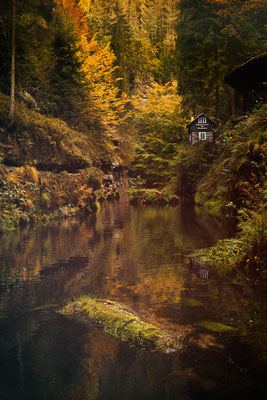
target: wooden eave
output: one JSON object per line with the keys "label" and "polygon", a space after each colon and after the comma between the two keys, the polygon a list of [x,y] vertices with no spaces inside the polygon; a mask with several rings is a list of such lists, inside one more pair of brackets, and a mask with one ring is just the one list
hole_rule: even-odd
{"label": "wooden eave", "polygon": [[233,88],[241,92],[245,92],[254,89],[263,88],[267,81],[267,52],[259,56],[254,57],[249,60],[236,69],[231,72],[224,77],[224,82],[231,86]]}

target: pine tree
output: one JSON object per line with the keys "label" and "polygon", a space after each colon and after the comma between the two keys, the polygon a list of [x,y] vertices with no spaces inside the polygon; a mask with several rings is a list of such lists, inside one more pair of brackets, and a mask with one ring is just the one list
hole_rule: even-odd
{"label": "pine tree", "polygon": [[111,47],[116,57],[116,64],[118,67],[116,75],[117,75],[117,78],[121,78],[119,81],[119,85],[122,90],[129,91],[129,87],[133,84],[133,60],[134,56],[133,45],[133,33],[127,20],[126,16],[122,10],[117,3],[116,7],[114,9],[114,17],[111,21],[109,26],[109,30],[111,37]]}

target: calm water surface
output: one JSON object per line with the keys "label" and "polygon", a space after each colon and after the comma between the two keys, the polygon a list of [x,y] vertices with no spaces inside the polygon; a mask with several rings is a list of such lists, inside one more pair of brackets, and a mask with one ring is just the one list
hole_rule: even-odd
{"label": "calm water surface", "polygon": [[[80,221],[68,221],[48,227],[33,227],[0,236],[0,400],[7,400],[122,400],[244,399],[249,395],[255,399],[263,399],[266,394],[266,329],[264,289],[250,278],[239,277],[235,283],[217,277],[203,266],[191,265],[189,256],[194,250],[212,245],[216,240],[230,234],[224,223],[195,212],[192,208],[180,207],[159,208],[155,207],[132,207],[126,202],[109,203],[96,215]],[[183,344],[184,350],[171,354],[159,354],[129,346],[93,327],[67,320],[55,311],[62,305],[82,294],[119,301],[130,306],[145,320],[168,330]],[[199,326],[203,321],[220,322],[235,329],[228,332],[215,332]]]}

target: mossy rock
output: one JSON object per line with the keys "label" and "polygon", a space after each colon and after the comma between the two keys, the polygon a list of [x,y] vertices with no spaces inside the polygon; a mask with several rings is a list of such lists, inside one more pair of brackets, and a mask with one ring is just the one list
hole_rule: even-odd
{"label": "mossy rock", "polygon": [[69,303],[62,309],[59,312],[67,317],[76,319],[82,321],[91,322],[104,329],[104,331],[115,337],[134,345],[138,345],[149,350],[169,353],[177,350],[181,347],[176,342],[174,338],[163,330],[143,321],[131,310],[125,305],[109,300],[95,299],[88,296],[83,296],[78,299]]}
{"label": "mossy rock", "polygon": [[218,322],[210,321],[202,321],[195,324],[197,325],[208,330],[215,332],[226,332],[233,331],[236,329],[232,327]]}

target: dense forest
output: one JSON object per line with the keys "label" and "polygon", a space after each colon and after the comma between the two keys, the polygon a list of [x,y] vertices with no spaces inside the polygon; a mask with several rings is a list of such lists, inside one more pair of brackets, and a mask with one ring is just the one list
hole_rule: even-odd
{"label": "dense forest", "polygon": [[[207,255],[222,274],[237,264],[253,270],[262,268],[264,264],[264,244],[266,183],[265,178],[266,143],[266,106],[263,96],[258,97],[254,109],[242,116],[242,96],[223,81],[225,75],[253,57],[263,54],[266,49],[266,25],[267,9],[265,0],[71,0],[0,0],[1,7],[0,24],[0,231],[41,218],[67,217],[78,213],[95,211],[106,198],[118,197],[126,171],[130,178],[129,195],[132,201],[167,203],[194,199],[196,204],[217,215],[224,212],[237,218],[239,234],[234,240],[218,242],[218,248]],[[202,111],[217,123],[216,142],[189,147],[186,130],[187,123]]]}

